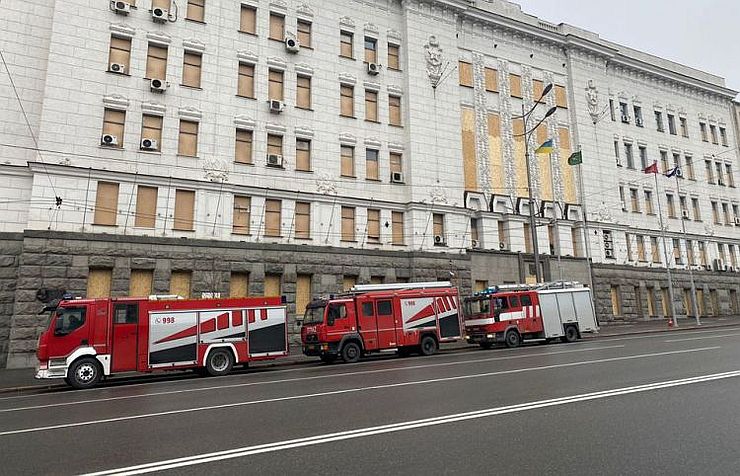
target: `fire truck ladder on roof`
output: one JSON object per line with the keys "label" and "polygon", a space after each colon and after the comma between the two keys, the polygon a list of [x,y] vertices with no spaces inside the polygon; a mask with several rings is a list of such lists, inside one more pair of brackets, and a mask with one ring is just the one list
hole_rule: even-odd
{"label": "fire truck ladder on roof", "polygon": [[402,283],[376,284],[356,285],[351,288],[349,292],[360,293],[375,291],[397,290],[420,289],[443,288],[453,287],[449,281],[434,281],[432,282]]}
{"label": "fire truck ladder on roof", "polygon": [[574,281],[555,281],[555,282],[527,284],[516,284],[496,286],[489,288],[490,292],[513,292],[520,291],[541,290],[564,289],[579,288],[584,286],[580,282]]}

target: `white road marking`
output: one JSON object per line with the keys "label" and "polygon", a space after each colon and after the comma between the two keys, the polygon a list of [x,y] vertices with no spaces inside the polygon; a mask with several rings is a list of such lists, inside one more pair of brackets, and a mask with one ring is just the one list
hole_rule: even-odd
{"label": "white road marking", "polygon": [[155,462],[91,473],[87,476],[124,475],[132,475],[149,473],[249,456],[323,444],[332,442],[372,436],[490,417],[576,403],[603,399],[688,385],[740,377],[740,370],[621,388],[513,405],[410,421],[332,433],[251,446]]}
{"label": "white road marking", "polygon": [[533,357],[577,353],[608,349],[625,348],[624,344],[611,346],[593,347],[581,349],[574,349],[552,352],[546,352],[479,359],[402,367],[352,372],[346,372],[314,376],[254,382],[212,386],[178,390],[155,392],[126,396],[108,397],[66,402],[0,409],[0,413],[4,413],[29,410],[105,402],[138,398],[188,393],[265,385],[322,379],[381,373],[395,372],[428,368],[441,367],[486,362],[512,360]]}
{"label": "white road marking", "polygon": [[102,424],[189,413],[262,404],[314,398],[327,396],[353,393],[384,389],[404,387],[487,377],[561,368],[639,359],[672,355],[701,352],[720,349],[720,346],[708,347],[666,352],[661,352],[575,362],[536,367],[524,368],[438,378],[352,388],[308,394],[304,394],[249,401],[190,408],[127,416],[45,426],[11,430],[0,432],[0,436],[4,436]]}
{"label": "white road marking", "polygon": [[705,336],[686,338],[676,339],[664,340],[664,342],[669,343],[683,342],[690,341],[699,340],[712,339],[729,337],[736,336],[740,336],[740,333],[731,333],[729,334],[723,334],[719,335]]}
{"label": "white road marking", "polygon": [[[665,338],[665,332],[677,332],[675,331],[655,331],[655,334],[618,337],[611,337],[607,335],[600,335],[598,339],[605,343],[611,342],[646,339],[654,339]],[[696,334],[715,333],[726,331],[729,329],[733,330],[737,330],[737,326],[724,326],[726,327],[701,330],[692,330],[679,331],[692,335]]]}

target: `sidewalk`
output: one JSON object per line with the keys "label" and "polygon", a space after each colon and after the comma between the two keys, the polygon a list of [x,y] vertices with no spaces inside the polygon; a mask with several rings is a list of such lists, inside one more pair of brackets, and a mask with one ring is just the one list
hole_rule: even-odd
{"label": "sidewalk", "polygon": [[[695,329],[720,328],[740,325],[740,316],[729,316],[720,318],[701,318],[702,326],[697,326],[694,319],[678,318],[678,328],[668,327],[668,319],[656,319],[645,321],[613,321],[600,323],[601,330],[598,334],[584,336],[586,340],[592,340],[600,338],[639,334],[646,334],[660,332],[678,332]],[[0,395],[5,396],[30,390],[35,391],[41,391],[67,387],[63,380],[35,380],[35,369],[0,369]],[[304,356],[299,346],[291,346],[290,356],[269,362],[253,364],[249,367],[253,370],[262,370],[274,367],[283,367],[292,365],[311,364],[320,365],[317,358]],[[135,383],[194,378],[192,372],[169,372],[145,376],[135,373],[122,374],[110,381]],[[462,341],[454,343],[441,345],[441,350],[447,352],[457,352],[476,348]]]}

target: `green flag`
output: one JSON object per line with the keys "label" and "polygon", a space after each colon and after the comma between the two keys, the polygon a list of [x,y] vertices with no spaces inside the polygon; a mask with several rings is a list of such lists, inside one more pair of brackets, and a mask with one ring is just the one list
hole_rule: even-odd
{"label": "green flag", "polygon": [[582,153],[583,152],[579,151],[574,153],[568,158],[568,164],[573,166],[582,164],[583,160],[582,157]]}

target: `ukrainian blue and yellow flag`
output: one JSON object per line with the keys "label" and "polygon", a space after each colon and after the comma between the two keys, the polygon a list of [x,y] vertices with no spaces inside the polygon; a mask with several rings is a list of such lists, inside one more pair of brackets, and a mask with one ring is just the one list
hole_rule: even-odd
{"label": "ukrainian blue and yellow flag", "polygon": [[553,139],[549,139],[546,141],[536,149],[535,153],[538,154],[551,154],[553,151]]}

